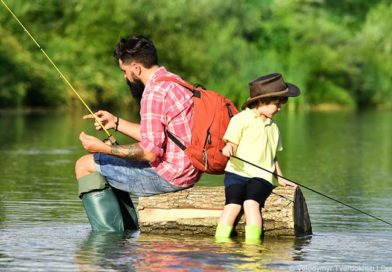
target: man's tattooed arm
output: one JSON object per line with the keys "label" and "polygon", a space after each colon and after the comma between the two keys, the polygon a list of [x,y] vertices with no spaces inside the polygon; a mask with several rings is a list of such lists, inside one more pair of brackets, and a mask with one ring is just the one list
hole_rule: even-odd
{"label": "man's tattooed arm", "polygon": [[131,160],[146,160],[144,157],[144,151],[137,142],[136,144],[128,145],[122,145],[112,146],[111,149],[111,153],[114,155],[125,158]]}

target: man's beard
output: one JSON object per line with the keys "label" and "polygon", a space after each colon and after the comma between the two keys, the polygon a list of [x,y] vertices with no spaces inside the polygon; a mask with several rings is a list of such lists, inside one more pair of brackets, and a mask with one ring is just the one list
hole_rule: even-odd
{"label": "man's beard", "polygon": [[126,80],[127,82],[127,84],[130,88],[132,96],[139,104],[141,101],[145,86],[141,80],[134,77],[133,78],[133,82],[128,79]]}

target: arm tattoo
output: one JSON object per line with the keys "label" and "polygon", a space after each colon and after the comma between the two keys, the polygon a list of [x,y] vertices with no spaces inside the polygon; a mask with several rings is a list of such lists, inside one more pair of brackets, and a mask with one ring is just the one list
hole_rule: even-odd
{"label": "arm tattoo", "polygon": [[119,146],[119,145],[111,147],[111,153],[114,155],[125,158],[131,160],[143,160],[144,152],[144,150],[138,145],[140,144],[134,144],[130,145],[123,145]]}

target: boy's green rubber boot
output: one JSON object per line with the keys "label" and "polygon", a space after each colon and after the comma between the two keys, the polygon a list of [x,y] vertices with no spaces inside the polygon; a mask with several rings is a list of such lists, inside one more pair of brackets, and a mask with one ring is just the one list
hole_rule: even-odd
{"label": "boy's green rubber boot", "polygon": [[258,226],[250,225],[252,226],[245,226],[245,241],[251,243],[258,242],[261,240],[262,228]]}
{"label": "boy's green rubber boot", "polygon": [[[79,195],[81,199],[93,231],[119,232],[123,232],[128,229],[134,230],[138,229],[137,217],[131,200],[128,194],[119,190],[111,188],[106,182],[103,176],[96,172],[83,177],[78,180],[79,186]],[[119,195],[123,198],[119,200],[116,196],[117,190]],[[128,200],[124,194],[127,194],[129,199]]]}
{"label": "boy's green rubber boot", "polygon": [[226,242],[231,241],[230,238],[231,233],[233,229],[233,226],[229,226],[224,224],[218,224],[217,227],[215,234],[215,238],[217,242]]}

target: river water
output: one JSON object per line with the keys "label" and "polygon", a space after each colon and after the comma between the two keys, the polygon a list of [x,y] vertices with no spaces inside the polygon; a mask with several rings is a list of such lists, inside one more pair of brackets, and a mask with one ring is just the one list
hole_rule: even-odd
{"label": "river water", "polygon": [[[104,137],[94,131],[92,124],[80,118],[81,113],[46,112],[29,114],[13,113],[0,113],[0,258],[0,271],[392,271],[392,227],[309,191],[303,189],[312,221],[313,235],[305,238],[265,238],[261,244],[245,244],[240,238],[228,243],[216,243],[212,237],[149,235],[141,233],[115,234],[92,233],[80,201],[77,197],[77,188],[73,172],[74,163],[84,152],[78,141],[80,131]],[[340,113],[281,113],[276,120],[281,130],[284,148],[279,157],[285,176],[314,189],[392,223],[392,112]],[[222,176],[205,176],[198,184],[208,186],[222,185]],[[119,136],[120,142],[126,143],[127,139]]]}

